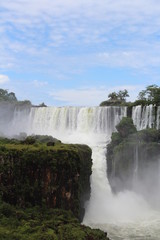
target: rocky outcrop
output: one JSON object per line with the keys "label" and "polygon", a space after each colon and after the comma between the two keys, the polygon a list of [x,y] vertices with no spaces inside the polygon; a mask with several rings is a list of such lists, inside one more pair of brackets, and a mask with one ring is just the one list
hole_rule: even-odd
{"label": "rocky outcrop", "polygon": [[107,233],[102,232],[101,230],[95,229],[90,228],[80,224],[78,220],[70,211],[66,211],[61,209],[50,209],[38,207],[34,207],[25,209],[14,207],[9,204],[4,203],[0,201],[0,239],[11,240],[11,239],[22,240],[36,240],[34,239],[41,240],[110,240],[107,237]]}
{"label": "rocky outcrop", "polygon": [[112,190],[117,193],[117,192],[125,190],[134,190],[139,192],[143,195],[145,195],[147,199],[152,197],[150,196],[157,196],[157,191],[159,184],[160,154],[160,131],[155,129],[147,129],[125,135],[123,131],[118,131],[117,133],[113,133],[111,142],[108,146],[107,156],[108,170],[108,177]]}
{"label": "rocky outcrop", "polygon": [[22,207],[25,207],[37,205],[43,206],[44,205],[50,208],[59,208],[72,211],[77,218],[82,219],[84,212],[84,202],[90,197],[90,183],[91,167],[92,163],[91,158],[91,151],[89,147],[85,145],[66,145],[58,142],[53,146],[47,146],[46,144],[38,143],[32,144],[8,143],[3,144],[1,141],[0,148],[0,193],[3,201],[7,202],[14,205],[18,205]]}

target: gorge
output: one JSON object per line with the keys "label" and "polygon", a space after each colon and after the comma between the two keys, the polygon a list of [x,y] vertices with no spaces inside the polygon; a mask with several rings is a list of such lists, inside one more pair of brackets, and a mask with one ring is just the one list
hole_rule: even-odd
{"label": "gorge", "polygon": [[[1,134],[9,137],[16,136],[24,132],[28,135],[36,134],[45,135],[50,135],[66,143],[74,143],[87,144],[92,150],[92,155],[93,163],[91,181],[91,196],[85,207],[86,211],[83,223],[89,226],[99,228],[108,232],[109,236],[112,240],[127,239],[146,239],[157,240],[160,233],[160,218],[159,205],[155,209],[142,194],[137,192],[132,189],[124,189],[113,195],[107,176],[106,146],[110,141],[112,133],[116,130],[116,126],[122,118],[127,116],[127,107],[120,107],[116,106],[108,107],[63,107],[59,108],[55,107],[38,107],[11,105],[7,103],[0,103],[0,130]],[[132,118],[134,123],[138,130],[154,127],[159,130],[160,120],[160,108],[150,105],[145,107],[139,106],[132,107]],[[135,147],[135,168],[134,166],[135,177],[138,166],[138,149]],[[158,193],[160,184],[156,185]]]}

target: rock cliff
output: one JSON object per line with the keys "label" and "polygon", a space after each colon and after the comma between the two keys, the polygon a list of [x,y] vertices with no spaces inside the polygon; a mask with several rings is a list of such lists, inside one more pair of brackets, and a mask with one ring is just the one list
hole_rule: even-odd
{"label": "rock cliff", "polygon": [[90,197],[90,183],[91,167],[92,163],[91,158],[91,151],[89,147],[85,145],[70,145],[58,143],[53,146],[48,146],[45,144],[32,144],[6,143],[7,144],[0,143],[0,189],[2,200],[11,204],[18,205],[22,207],[46,204],[45,205],[51,208],[61,208],[67,210],[71,210],[75,216],[81,219],[83,218],[84,210],[84,202]]}
{"label": "rock cliff", "polygon": [[[159,187],[160,151],[160,131],[155,129],[147,129],[139,131],[134,131],[134,126],[127,129],[128,121],[132,122],[127,117],[125,121],[126,128],[123,128],[122,123],[124,120],[124,118],[117,128],[120,131],[113,133],[111,142],[108,146],[107,156],[108,170],[108,178],[113,192],[118,192],[126,190],[133,190],[145,196],[149,201],[153,202],[154,197],[154,204],[158,200],[160,196],[157,194],[157,190]],[[155,197],[157,198],[155,202]]]}

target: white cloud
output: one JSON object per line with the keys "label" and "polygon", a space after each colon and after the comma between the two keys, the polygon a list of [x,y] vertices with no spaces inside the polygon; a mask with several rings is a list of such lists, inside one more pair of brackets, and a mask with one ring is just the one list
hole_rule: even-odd
{"label": "white cloud", "polygon": [[108,94],[114,91],[117,91],[127,89],[129,93],[130,97],[129,99],[130,101],[134,101],[136,98],[140,90],[144,89],[144,86],[137,85],[133,86],[129,85],[123,86],[119,86],[104,88],[106,87],[95,88],[71,89],[55,90],[50,94],[54,99],[55,100],[59,101],[60,103],[65,105],[84,106],[96,106],[100,104],[103,101],[107,100],[108,96]]}
{"label": "white cloud", "polygon": [[[36,17],[42,14],[53,15],[59,16],[57,15],[63,15],[67,13],[75,12],[77,15],[77,12],[86,14],[87,16],[100,18],[105,16],[108,17],[107,14],[117,13],[119,18],[123,16],[120,15],[124,13],[123,18],[126,18],[126,15],[131,17],[129,18],[134,18],[136,14],[139,15],[139,18],[142,18],[143,15],[147,15],[148,17],[154,12],[155,14],[159,13],[160,9],[159,0],[140,0],[142,1],[137,0],[133,1],[123,0],[103,0],[99,1],[95,0],[76,0],[78,1],[70,0],[53,0],[55,1],[47,0],[36,0],[32,1],[28,0],[23,0],[23,4],[21,0],[15,0],[11,2],[10,0],[4,0],[6,1],[1,1],[0,6],[15,13],[19,16],[23,16],[23,14],[31,16]],[[111,17],[114,18],[114,16]]]}
{"label": "white cloud", "polygon": [[0,84],[4,84],[9,82],[9,77],[6,75],[4,75],[0,74]]}
{"label": "white cloud", "polygon": [[[12,1],[8,0],[0,2],[0,7],[4,9],[1,16],[0,23],[10,22],[21,30],[29,32],[35,28],[38,29],[43,30],[44,25],[47,24],[55,34],[51,37],[60,42],[63,38],[61,32],[65,32],[70,38],[74,36],[75,37],[79,35],[85,39],[90,37],[90,42],[97,39],[101,40],[101,34],[108,33],[115,28],[122,28],[125,35],[126,30],[132,33],[136,32],[141,33],[143,29],[143,35],[154,31],[159,30],[160,2],[155,0],[137,0],[133,1],[123,0],[103,0],[99,1],[95,0],[76,0],[78,1],[70,0],[33,0],[35,1],[25,0],[21,1],[17,0]],[[57,31],[57,37],[55,35]]]}
{"label": "white cloud", "polygon": [[94,60],[98,63],[97,64],[110,67],[116,67],[136,69],[140,70],[144,72],[148,69],[149,70],[154,67],[158,67],[159,69],[160,61],[160,55],[156,53],[160,52],[160,47],[158,46],[153,46],[152,48],[151,44],[149,47],[148,45],[145,51],[144,49],[138,50],[139,49],[132,51],[134,50],[118,51],[120,50],[115,51],[111,51],[99,53],[91,59],[96,59]]}
{"label": "white cloud", "polygon": [[48,83],[47,81],[42,81],[34,80],[33,83],[34,86],[37,87],[43,87],[49,84]]}
{"label": "white cloud", "polygon": [[160,19],[160,2],[157,0],[137,0],[133,1],[123,0],[103,0],[99,1],[95,0],[36,0],[32,1],[28,0],[15,0],[11,2],[10,0],[0,1],[0,7],[2,10],[0,18],[0,26],[3,31],[1,32],[0,45],[1,56],[0,57],[0,69],[11,68],[23,69],[23,67],[30,69],[42,69],[47,68],[52,71],[56,69],[64,75],[67,67],[67,69],[77,71],[92,66],[120,67],[123,68],[127,67],[137,69],[142,69],[150,67],[158,67],[160,63],[160,54],[159,40],[157,40],[157,35],[159,31]]}

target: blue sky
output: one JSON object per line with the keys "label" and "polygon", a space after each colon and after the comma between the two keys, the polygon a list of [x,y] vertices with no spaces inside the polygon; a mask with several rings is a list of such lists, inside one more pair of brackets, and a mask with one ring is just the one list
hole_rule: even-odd
{"label": "blue sky", "polygon": [[30,99],[35,105],[44,102],[48,105],[64,106],[65,105],[98,105],[101,101],[106,100],[109,92],[127,89],[130,95],[130,100],[136,99],[139,91],[152,84],[160,85],[160,0],[99,0],[42,0],[0,0],[0,88],[4,88],[15,92],[19,100]]}

